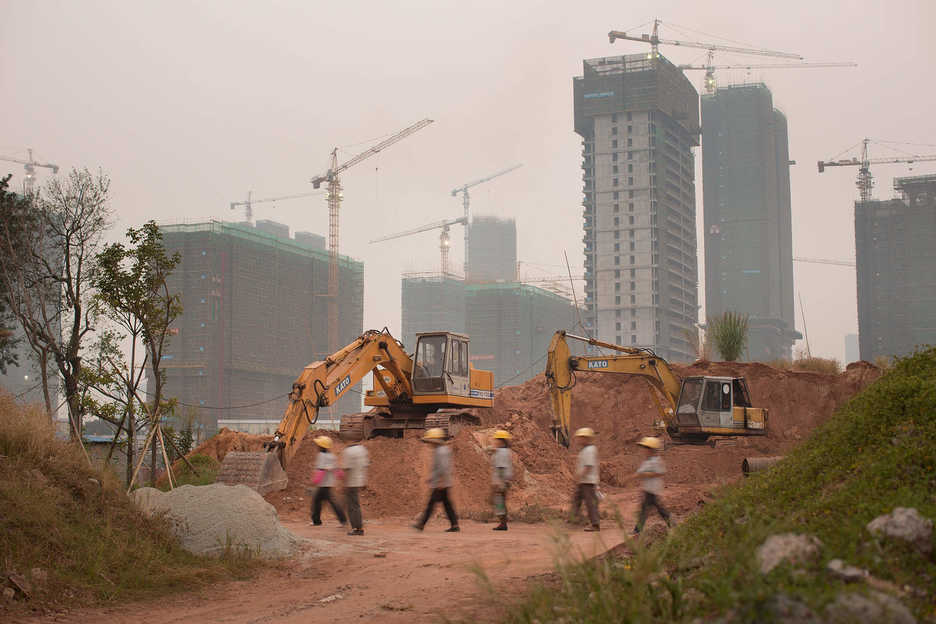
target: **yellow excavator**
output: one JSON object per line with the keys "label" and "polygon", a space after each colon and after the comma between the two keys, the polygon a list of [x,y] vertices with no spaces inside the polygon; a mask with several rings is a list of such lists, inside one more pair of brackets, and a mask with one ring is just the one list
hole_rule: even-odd
{"label": "yellow excavator", "polygon": [[[557,442],[567,447],[570,443],[571,411],[571,396],[576,372],[614,373],[640,376],[648,382],[653,399],[660,413],[660,424],[674,440],[689,442],[703,442],[711,436],[763,435],[767,433],[768,409],[752,407],[749,389],[744,377],[693,376],[680,380],[665,360],[649,349],[623,346],[574,335],[562,330],[555,332],[548,350],[545,376],[551,397],[553,417],[552,429]],[[567,339],[572,339],[592,346],[616,351],[617,355],[572,355]]]}
{"label": "yellow excavator", "polygon": [[374,372],[375,388],[366,392],[364,404],[372,408],[367,412],[341,416],[339,435],[342,439],[358,441],[379,435],[403,437],[406,431],[437,427],[454,436],[461,424],[480,424],[471,408],[490,408],[493,404],[493,372],[475,369],[469,362],[469,336],[450,332],[418,333],[415,354],[410,356],[399,341],[385,329],[367,331],[351,343],[325,359],[307,365],[292,386],[287,407],[273,438],[261,452],[230,452],[224,457],[217,480],[230,485],[245,484],[262,493],[285,488],[287,483],[285,469],[294,455],[306,431],[317,422],[319,409],[334,404],[369,373]]}

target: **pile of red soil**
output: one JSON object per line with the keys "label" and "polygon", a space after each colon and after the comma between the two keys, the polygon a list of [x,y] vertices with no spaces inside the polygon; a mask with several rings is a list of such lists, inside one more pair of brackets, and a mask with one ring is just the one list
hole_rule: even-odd
{"label": "pile of red soil", "polygon": [[[783,454],[830,416],[834,410],[880,376],[880,370],[865,362],[852,363],[843,374],[834,375],[776,369],[762,364],[698,362],[690,366],[673,366],[679,376],[698,375],[742,376],[747,379],[755,406],[769,408],[769,435],[761,437],[739,438],[723,446],[668,445],[664,457],[668,467],[667,482],[678,499],[670,501],[675,509],[691,509],[705,491],[718,484],[740,478],[743,457]],[[491,410],[478,410],[483,427],[462,432],[451,442],[455,467],[454,502],[460,513],[489,509],[490,464],[487,450],[495,427],[511,430],[515,455],[515,486],[509,495],[512,509],[525,505],[564,506],[573,485],[574,452],[557,446],[550,433],[551,407],[542,375],[523,384],[499,390]],[[654,433],[653,424],[659,417],[646,382],[639,378],[611,374],[579,373],[573,390],[572,429],[588,425],[598,431],[602,484],[611,487],[622,485],[624,477],[634,471],[641,458],[635,443],[641,436]],[[367,489],[361,495],[366,517],[412,517],[425,505],[431,448],[414,436],[403,439],[379,438],[365,442],[371,462]],[[288,466],[289,487],[265,496],[281,513],[307,514],[317,450],[310,438],[321,433],[337,438],[334,432],[309,432]],[[224,430],[194,451],[220,459],[230,450],[261,450],[266,436],[252,436]],[[333,451],[340,455],[343,446],[336,438]]]}

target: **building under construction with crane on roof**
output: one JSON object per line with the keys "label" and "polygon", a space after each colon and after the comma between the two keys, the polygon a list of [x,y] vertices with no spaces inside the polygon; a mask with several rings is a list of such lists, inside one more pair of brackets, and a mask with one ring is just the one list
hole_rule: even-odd
{"label": "building under construction with crane on roof", "polygon": [[[168,252],[181,254],[181,262],[168,280],[169,290],[181,293],[183,312],[174,325],[163,359],[167,395],[178,398],[184,410],[198,410],[211,435],[213,426],[255,433],[271,433],[281,420],[291,387],[305,365],[330,355],[328,335],[328,306],[329,254],[324,248],[324,236],[299,231],[291,238],[288,225],[259,219],[255,226],[248,223],[210,222],[160,226]],[[346,256],[337,257],[341,288],[337,300],[340,344],[347,344],[363,332],[363,264]],[[336,425],[341,414],[360,411],[360,395],[357,391],[332,408],[320,426]]]}

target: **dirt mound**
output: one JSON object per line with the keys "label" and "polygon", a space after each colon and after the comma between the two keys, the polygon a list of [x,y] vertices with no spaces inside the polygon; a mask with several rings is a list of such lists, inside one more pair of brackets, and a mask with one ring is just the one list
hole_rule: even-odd
{"label": "dirt mound", "polygon": [[162,492],[153,488],[142,488],[135,491],[133,497],[139,508],[149,515],[165,512],[172,521],[173,529],[185,549],[195,554],[217,556],[232,548],[236,550],[242,548],[262,557],[285,557],[293,554],[301,541],[279,523],[276,510],[252,489],[243,485],[231,486],[213,484],[204,486],[185,485],[168,492]]}
{"label": "dirt mound", "polygon": [[211,457],[219,461],[223,461],[225,455],[232,451],[263,451],[263,444],[271,440],[273,436],[247,434],[222,428],[216,435],[206,440],[192,451],[188,456],[200,454]]}

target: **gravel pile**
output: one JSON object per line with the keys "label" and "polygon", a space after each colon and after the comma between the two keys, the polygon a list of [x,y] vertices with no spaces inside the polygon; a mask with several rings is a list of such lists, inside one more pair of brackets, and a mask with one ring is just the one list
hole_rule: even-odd
{"label": "gravel pile", "polygon": [[280,524],[276,510],[255,491],[244,485],[230,486],[219,484],[202,486],[185,485],[168,492],[162,492],[153,488],[140,488],[133,493],[134,502],[148,515],[164,513],[171,519],[175,533],[186,550],[200,555],[219,556],[228,548],[247,548],[256,555],[267,558],[285,557],[294,554],[301,541]]}

